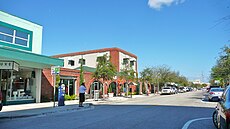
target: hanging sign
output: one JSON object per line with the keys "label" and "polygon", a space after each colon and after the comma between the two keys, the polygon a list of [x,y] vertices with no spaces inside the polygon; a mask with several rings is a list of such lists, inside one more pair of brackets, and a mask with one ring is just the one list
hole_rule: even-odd
{"label": "hanging sign", "polygon": [[19,71],[19,64],[13,61],[0,61],[0,69],[8,70],[12,70]]}

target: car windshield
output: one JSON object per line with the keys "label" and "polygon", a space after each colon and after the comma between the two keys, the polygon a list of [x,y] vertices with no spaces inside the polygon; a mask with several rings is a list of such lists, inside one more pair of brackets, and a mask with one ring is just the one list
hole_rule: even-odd
{"label": "car windshield", "polygon": [[225,90],[222,88],[215,88],[211,89],[211,92],[223,92]]}

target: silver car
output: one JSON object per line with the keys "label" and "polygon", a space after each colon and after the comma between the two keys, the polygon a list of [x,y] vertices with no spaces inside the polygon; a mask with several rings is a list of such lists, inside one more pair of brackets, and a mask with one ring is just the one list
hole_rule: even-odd
{"label": "silver car", "polygon": [[221,97],[224,91],[224,89],[222,88],[211,88],[208,94],[208,97],[209,101],[218,101]]}

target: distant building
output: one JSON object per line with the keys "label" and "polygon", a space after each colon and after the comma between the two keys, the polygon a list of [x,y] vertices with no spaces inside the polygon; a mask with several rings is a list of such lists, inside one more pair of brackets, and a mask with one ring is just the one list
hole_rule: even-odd
{"label": "distant building", "polygon": [[198,85],[203,83],[200,81],[202,80],[196,79],[198,80],[193,81],[193,84],[198,84]]}

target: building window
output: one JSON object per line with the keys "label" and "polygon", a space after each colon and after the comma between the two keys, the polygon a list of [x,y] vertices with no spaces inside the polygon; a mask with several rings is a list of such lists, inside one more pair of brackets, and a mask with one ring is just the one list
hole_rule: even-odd
{"label": "building window", "polygon": [[99,57],[98,56],[96,61],[98,62],[102,62],[104,60],[102,59],[106,59],[102,56]]}
{"label": "building window", "polygon": [[17,48],[21,49],[26,50],[32,51],[32,33],[31,31],[20,28],[6,23],[0,22],[0,45],[2,45]]}
{"label": "building window", "polygon": [[134,66],[134,62],[136,61],[132,60],[134,61],[130,61],[130,67]]}
{"label": "building window", "polygon": [[78,63],[81,64],[82,62],[82,65],[85,65],[85,59],[82,58],[81,60],[80,58]]}
{"label": "building window", "polygon": [[68,63],[69,66],[74,66],[74,60],[69,60]]}
{"label": "building window", "polygon": [[123,65],[127,65],[129,60],[129,58],[124,58],[123,61]]}

